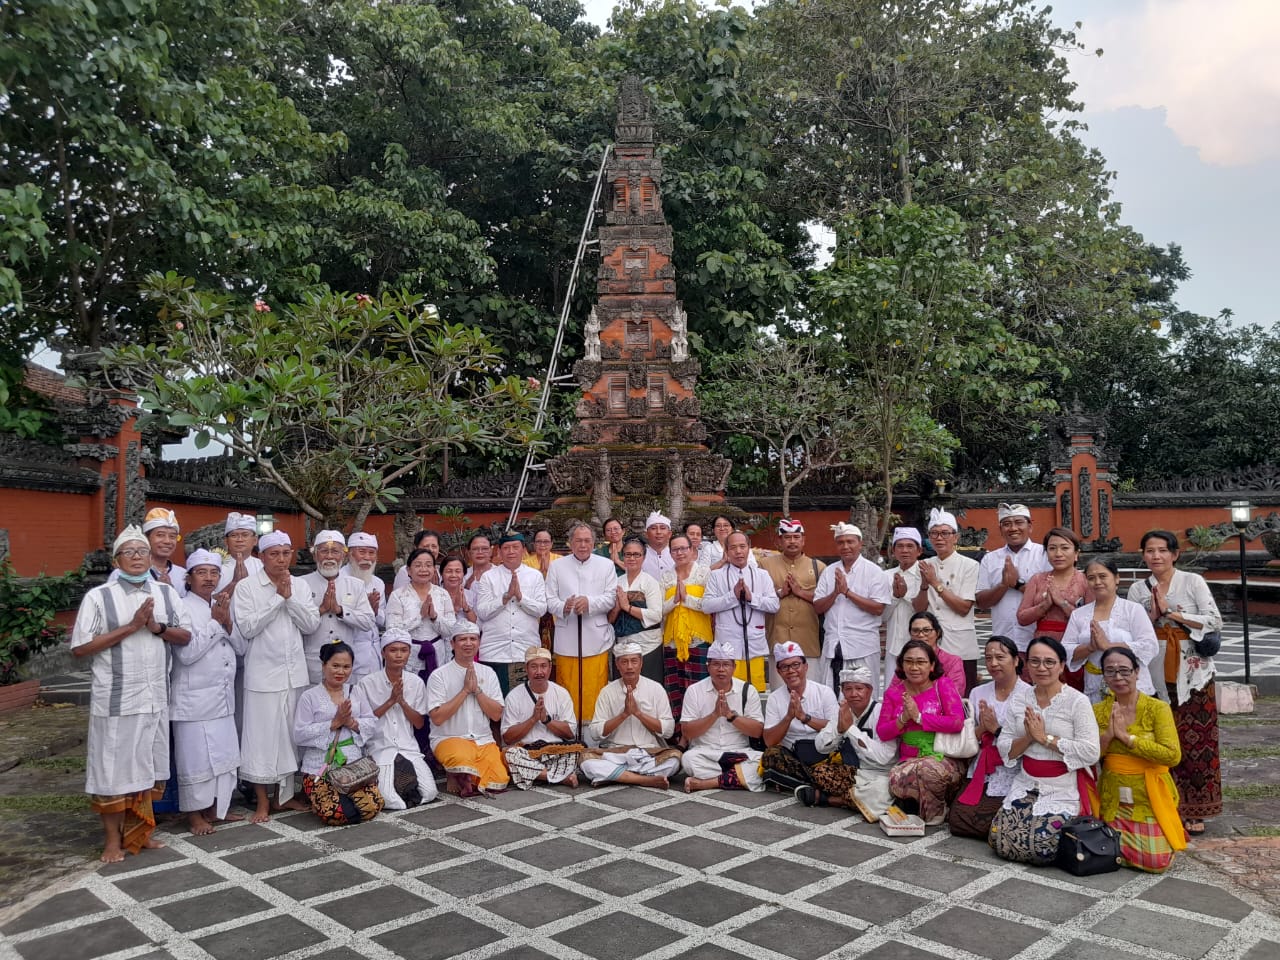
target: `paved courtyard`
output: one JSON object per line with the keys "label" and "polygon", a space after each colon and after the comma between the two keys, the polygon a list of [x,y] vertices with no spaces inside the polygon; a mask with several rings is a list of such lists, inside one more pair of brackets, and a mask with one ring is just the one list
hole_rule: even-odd
{"label": "paved courtyard", "polygon": [[982,842],[953,838],[943,829],[910,841],[887,839],[877,827],[830,809],[805,809],[782,795],[712,792],[691,796],[639,788],[512,791],[491,801],[442,798],[428,807],[383,816],[357,827],[324,828],[309,814],[282,815],[266,825],[238,824],[201,838],[164,832],[169,847],[90,872],[0,927],[0,956],[38,960],[242,958],[489,958],[774,958],[865,957],[880,960],[1042,960],[1131,960],[1137,958],[1280,959],[1280,922],[1187,856],[1163,879],[1127,871],[1078,880],[1056,869],[1035,870],[998,861]]}

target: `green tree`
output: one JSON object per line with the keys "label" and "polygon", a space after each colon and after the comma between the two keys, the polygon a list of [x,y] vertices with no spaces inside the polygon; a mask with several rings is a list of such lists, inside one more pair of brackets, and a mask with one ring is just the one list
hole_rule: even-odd
{"label": "green tree", "polygon": [[448,451],[533,443],[530,385],[517,377],[493,378],[503,361],[487,336],[476,329],[443,321],[435,307],[410,294],[387,294],[380,298],[337,294],[313,295],[277,311],[262,301],[245,307],[222,295],[197,290],[191,280],[172,275],[151,277],[145,293],[158,304],[164,334],[159,342],[104,350],[103,369],[136,384],[149,420],[194,432],[198,448],[215,440],[254,465],[307,515],[328,525],[361,527],[369,511],[397,501],[405,477],[436,463]]}

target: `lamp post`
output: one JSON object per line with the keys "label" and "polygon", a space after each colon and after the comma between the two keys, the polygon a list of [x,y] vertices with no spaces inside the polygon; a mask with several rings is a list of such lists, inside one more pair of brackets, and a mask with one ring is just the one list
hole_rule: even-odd
{"label": "lamp post", "polygon": [[260,536],[273,532],[275,525],[275,519],[272,513],[258,513],[256,517],[256,526],[257,534]]}
{"label": "lamp post", "polygon": [[1246,500],[1233,500],[1228,507],[1232,523],[1237,528],[1240,544],[1241,604],[1244,655],[1245,685],[1251,684],[1251,672],[1248,603],[1248,585],[1246,563],[1247,528],[1251,521],[1251,504]]}

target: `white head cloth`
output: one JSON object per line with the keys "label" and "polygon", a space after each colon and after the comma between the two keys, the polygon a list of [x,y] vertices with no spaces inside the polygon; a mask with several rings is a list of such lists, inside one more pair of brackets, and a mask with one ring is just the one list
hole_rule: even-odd
{"label": "white head cloth", "polygon": [[261,537],[258,544],[260,552],[264,552],[272,547],[281,546],[292,547],[292,543],[288,533],[282,530],[273,530],[273,531]]}
{"label": "white head cloth", "polygon": [[671,520],[667,517],[657,511],[651,512],[646,521],[646,529],[656,525],[662,525],[671,526]]}
{"label": "white head cloth", "polygon": [[721,660],[736,661],[742,652],[742,647],[723,639],[714,641],[707,649],[706,660]]}
{"label": "white head cloth", "polygon": [[353,532],[348,538],[346,544],[348,548],[369,547],[376,549],[378,548],[378,542],[376,536],[366,532],[361,531],[359,532]]}
{"label": "white head cloth", "polygon": [[393,643],[403,643],[407,645],[412,645],[412,637],[407,630],[399,627],[390,627],[383,634],[380,639],[379,646],[379,650],[385,650],[387,646]]}
{"label": "white head cloth", "polygon": [[643,656],[643,651],[639,643],[629,642],[623,642],[614,646],[613,651],[615,658],[630,655]]}
{"label": "white head cloth", "polygon": [[774,650],[775,663],[780,663],[784,660],[791,659],[798,657],[803,659],[805,656],[803,649],[796,643],[792,641],[787,641],[783,643],[775,645]]}
{"label": "white head cloth", "polygon": [[255,515],[232,512],[227,515],[224,527],[224,535],[239,530],[245,530],[256,533],[257,528]]}
{"label": "white head cloth", "polygon": [[187,556],[186,561],[186,567],[188,571],[194,570],[196,567],[204,565],[216,567],[221,570],[222,564],[222,560],[219,555],[211,551],[202,548],[196,550]]}
{"label": "white head cloth", "polygon": [[875,687],[870,670],[866,667],[860,665],[853,668],[841,669],[839,676],[839,681],[841,684],[848,683],[855,683]]}
{"label": "white head cloth", "polygon": [[345,547],[346,545],[345,539],[339,531],[335,530],[321,530],[315,536],[312,545],[313,548],[326,543],[337,543]]}
{"label": "white head cloth", "polygon": [[778,535],[790,534],[793,533],[804,534],[805,530],[803,525],[800,521],[789,518],[782,518],[778,521],[777,530]]}
{"label": "white head cloth", "polygon": [[535,659],[544,659],[549,661],[553,660],[552,652],[544,647],[538,646],[529,646],[524,653],[524,662],[527,663]]}
{"label": "white head cloth", "polygon": [[922,546],[922,539],[920,533],[913,527],[898,527],[893,530],[892,543],[895,544],[903,540],[908,540]]}
{"label": "white head cloth", "polygon": [[149,548],[150,544],[140,527],[136,525],[129,525],[113,540],[112,555],[117,554],[124,545],[129,542],[138,541]]}
{"label": "white head cloth", "polygon": [[949,527],[954,531],[958,532],[959,528],[955,516],[951,513],[939,508],[932,508],[929,515],[928,524],[929,529],[939,526],[944,526]]}
{"label": "white head cloth", "polygon": [[148,511],[144,519],[142,530],[144,534],[156,529],[166,527],[171,528],[176,531],[180,530],[176,515],[172,510],[157,507]]}
{"label": "white head cloth", "polygon": [[845,536],[855,536],[862,539],[862,532],[859,527],[850,523],[842,522],[830,525],[835,540]]}
{"label": "white head cloth", "polygon": [[998,522],[1010,517],[1021,517],[1031,520],[1031,514],[1029,508],[1023,504],[1013,504],[1002,502],[997,505],[997,520]]}

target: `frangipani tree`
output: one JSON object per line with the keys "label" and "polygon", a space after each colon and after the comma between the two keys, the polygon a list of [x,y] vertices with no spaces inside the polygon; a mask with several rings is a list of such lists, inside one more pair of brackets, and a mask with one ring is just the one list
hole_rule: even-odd
{"label": "frangipani tree", "polygon": [[277,308],[260,299],[251,305],[196,288],[191,280],[171,274],[150,276],[145,292],[158,306],[164,337],[156,343],[103,350],[107,374],[128,378],[140,396],[148,419],[194,432],[198,448],[215,440],[250,462],[316,522],[360,529],[370,510],[397,501],[404,478],[442,458],[447,451],[536,442],[532,428],[533,384],[513,376],[502,376],[503,358],[482,331],[443,321],[435,307],[410,294],[365,295],[323,294]]}

